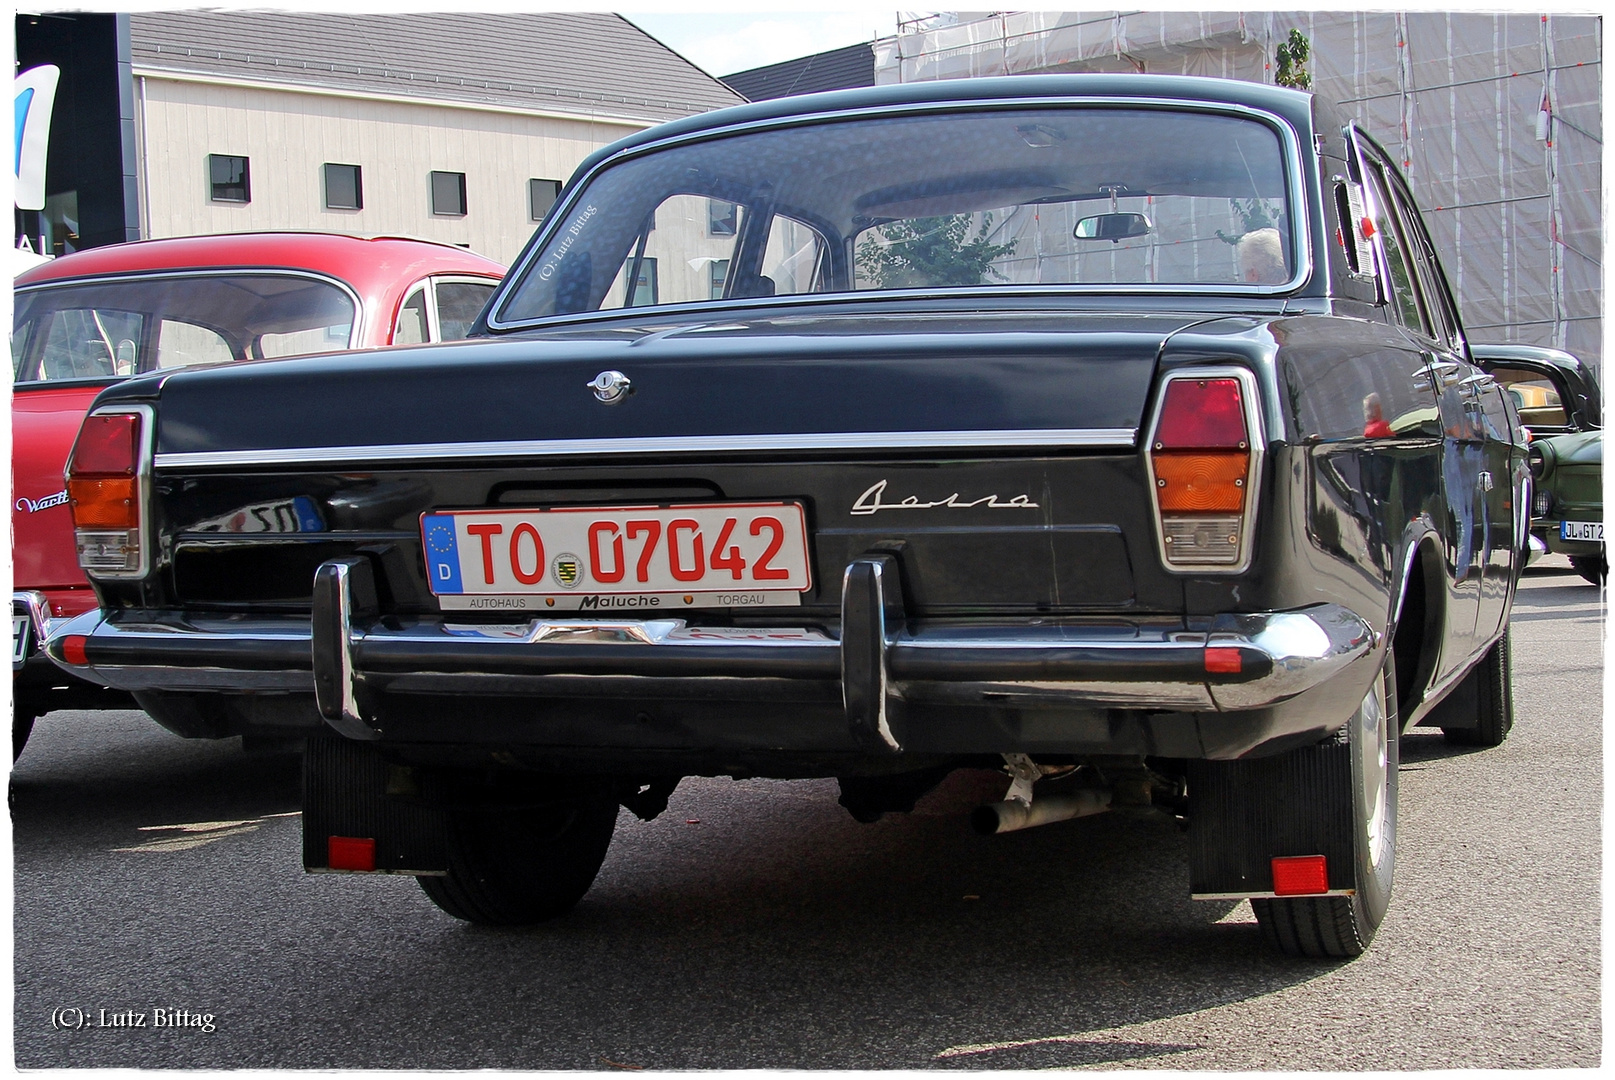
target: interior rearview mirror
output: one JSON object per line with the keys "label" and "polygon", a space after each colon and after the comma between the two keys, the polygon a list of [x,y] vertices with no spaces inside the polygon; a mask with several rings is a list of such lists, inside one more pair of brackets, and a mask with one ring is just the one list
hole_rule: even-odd
{"label": "interior rearview mirror", "polygon": [[1107,240],[1117,242],[1123,239],[1148,235],[1152,230],[1151,222],[1145,215],[1137,213],[1108,213],[1083,218],[1078,221],[1073,231],[1073,238],[1081,240]]}

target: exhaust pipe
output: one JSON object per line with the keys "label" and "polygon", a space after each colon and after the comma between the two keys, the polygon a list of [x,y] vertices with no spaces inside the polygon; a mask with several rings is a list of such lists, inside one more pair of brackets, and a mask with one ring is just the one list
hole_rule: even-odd
{"label": "exhaust pipe", "polygon": [[1036,798],[1029,804],[1015,798],[980,806],[971,815],[971,827],[980,835],[993,835],[1104,812],[1110,808],[1112,793],[1109,789],[1090,789],[1067,794],[1051,794]]}

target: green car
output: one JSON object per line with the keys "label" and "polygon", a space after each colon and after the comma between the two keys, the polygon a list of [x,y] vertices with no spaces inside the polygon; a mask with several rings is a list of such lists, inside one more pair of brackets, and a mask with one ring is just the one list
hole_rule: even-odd
{"label": "green car", "polygon": [[1534,490],[1531,509],[1531,549],[1566,554],[1578,572],[1591,583],[1601,583],[1608,570],[1603,538],[1601,471],[1601,394],[1595,370],[1576,356],[1558,349],[1518,344],[1475,344],[1472,348],[1475,361],[1503,387],[1512,402],[1520,422],[1533,436],[1529,458]]}
{"label": "green car", "polygon": [[1530,446],[1529,459],[1534,485],[1532,529],[1545,543],[1548,550],[1568,555],[1574,568],[1590,582],[1598,583],[1607,575],[1607,557],[1604,545],[1601,474],[1602,454],[1601,431],[1593,430],[1535,440]]}

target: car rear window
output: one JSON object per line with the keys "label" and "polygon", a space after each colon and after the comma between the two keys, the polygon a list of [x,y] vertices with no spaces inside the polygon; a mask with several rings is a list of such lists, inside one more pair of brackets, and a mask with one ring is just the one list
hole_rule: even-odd
{"label": "car rear window", "polygon": [[302,275],[239,273],[167,274],[141,278],[109,279],[22,289],[16,295],[12,341],[14,381],[19,384],[76,379],[118,377],[179,366],[342,350],[352,345],[356,309],[349,293],[328,280]]}
{"label": "car rear window", "polygon": [[1223,289],[1283,285],[1296,278],[1289,167],[1279,127],[1261,119],[1189,108],[1085,105],[892,115],[777,127],[648,150],[596,173],[551,221],[549,238],[522,266],[495,319],[505,323],[604,309],[692,304],[747,297],[896,290],[971,288],[1191,286]]}

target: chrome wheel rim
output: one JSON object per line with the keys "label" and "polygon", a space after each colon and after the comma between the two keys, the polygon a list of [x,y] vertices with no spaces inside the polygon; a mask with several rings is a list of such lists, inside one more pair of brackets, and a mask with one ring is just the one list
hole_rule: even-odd
{"label": "chrome wheel rim", "polygon": [[1358,710],[1358,736],[1356,747],[1365,813],[1364,824],[1369,865],[1378,867],[1386,845],[1389,816],[1389,735],[1385,718],[1383,680],[1377,678]]}

